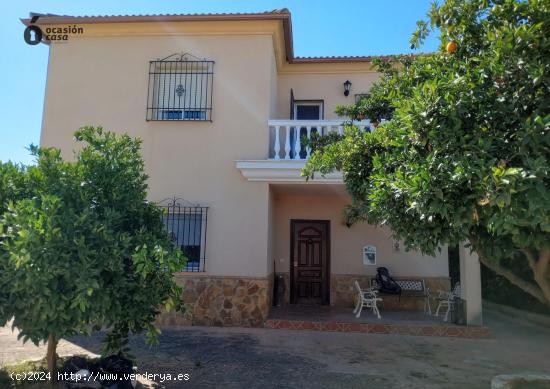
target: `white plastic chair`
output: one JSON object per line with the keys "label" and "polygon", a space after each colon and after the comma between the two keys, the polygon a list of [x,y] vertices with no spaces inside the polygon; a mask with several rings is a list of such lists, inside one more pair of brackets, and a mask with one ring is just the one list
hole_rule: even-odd
{"label": "white plastic chair", "polygon": [[444,317],[444,321],[447,322],[450,311],[454,308],[454,301],[456,297],[460,297],[461,293],[461,287],[458,281],[451,292],[443,291],[440,290],[437,299],[439,301],[437,309],[435,314],[436,318],[439,314],[440,309],[446,307],[446,312]]}
{"label": "white plastic chair", "polygon": [[432,316],[432,312],[430,300],[432,299],[431,292],[430,288],[428,287],[425,288],[424,301],[424,313],[430,316]]}
{"label": "white plastic chair", "polygon": [[358,294],[357,302],[355,308],[353,312],[358,319],[360,317],[363,307],[371,308],[374,314],[377,315],[378,319],[381,319],[381,316],[377,307],[377,301],[382,301],[382,299],[377,297],[377,291],[372,288],[366,290],[362,290],[358,282],[359,281],[355,281],[355,287]]}

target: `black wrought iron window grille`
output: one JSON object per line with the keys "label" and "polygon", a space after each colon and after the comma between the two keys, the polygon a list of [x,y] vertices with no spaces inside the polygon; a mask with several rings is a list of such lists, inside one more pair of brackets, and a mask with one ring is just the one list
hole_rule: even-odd
{"label": "black wrought iron window grille", "polygon": [[202,272],[206,271],[206,245],[208,214],[208,207],[192,204],[181,198],[171,198],[160,201],[158,205],[164,208],[163,221],[171,240],[175,246],[180,248],[182,252],[187,258],[187,262],[186,267],[181,271],[196,272]]}
{"label": "black wrought iron window grille", "polygon": [[212,100],[214,65],[214,61],[198,58],[188,53],[183,54],[173,54],[163,59],[150,61],[148,86],[147,109],[146,120],[151,121],[212,121]]}
{"label": "black wrought iron window grille", "polygon": [[365,99],[369,97],[370,95],[366,93],[362,93],[364,94],[355,94],[355,102],[356,104],[360,102],[363,99]]}

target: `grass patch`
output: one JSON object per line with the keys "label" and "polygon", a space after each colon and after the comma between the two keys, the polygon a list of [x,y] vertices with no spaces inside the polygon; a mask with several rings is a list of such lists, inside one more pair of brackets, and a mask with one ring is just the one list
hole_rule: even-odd
{"label": "grass patch", "polygon": [[[47,367],[45,359],[37,361],[27,361],[17,364],[3,366],[0,370],[0,388],[52,388],[52,386],[47,380]],[[62,388],[62,384],[53,388],[57,387]]]}
{"label": "grass patch", "polygon": [[534,380],[520,379],[516,379],[509,382],[507,387],[514,389],[550,389],[550,381],[541,379]]}
{"label": "grass patch", "polygon": [[[0,388],[35,389],[61,389],[65,387],[63,383],[57,383],[53,385],[49,381],[46,359],[35,361],[27,361],[16,364],[0,367]],[[62,368],[65,362],[70,357],[64,357],[62,358],[58,358],[57,363],[58,370]],[[92,359],[82,356],[90,361],[96,361],[96,359]]]}

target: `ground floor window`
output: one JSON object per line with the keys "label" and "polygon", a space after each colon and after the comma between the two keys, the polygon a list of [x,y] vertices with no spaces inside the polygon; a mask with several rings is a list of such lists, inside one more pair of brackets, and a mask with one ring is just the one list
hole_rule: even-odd
{"label": "ground floor window", "polygon": [[164,208],[163,220],[172,241],[183,253],[187,258],[187,266],[181,271],[201,272],[205,271],[206,254],[206,243],[207,225],[208,207],[204,207],[191,204],[184,200],[176,199],[165,200],[159,204]]}

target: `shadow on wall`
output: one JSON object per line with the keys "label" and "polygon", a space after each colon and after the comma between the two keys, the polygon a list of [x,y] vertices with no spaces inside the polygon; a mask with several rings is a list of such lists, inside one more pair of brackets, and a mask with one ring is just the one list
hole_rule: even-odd
{"label": "shadow on wall", "polygon": [[448,249],[449,271],[449,276],[451,280],[451,289],[458,282],[460,281],[460,267],[459,254],[459,250],[458,246],[450,246]]}

